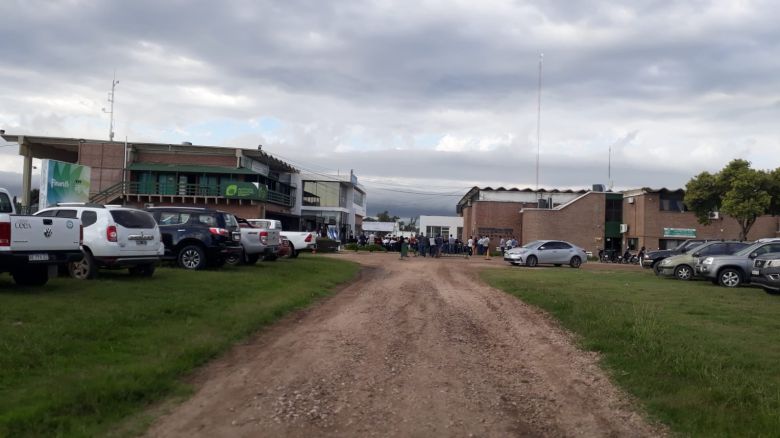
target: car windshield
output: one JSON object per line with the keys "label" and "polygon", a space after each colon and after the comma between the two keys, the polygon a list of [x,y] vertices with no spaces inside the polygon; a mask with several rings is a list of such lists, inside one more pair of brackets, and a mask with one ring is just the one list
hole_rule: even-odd
{"label": "car windshield", "polygon": [[692,254],[693,254],[702,250],[709,246],[717,242],[709,242],[707,243],[700,243],[686,251]]}
{"label": "car windshield", "polygon": [[225,224],[225,228],[229,228],[232,229],[239,228],[238,222],[234,216],[235,215],[229,214],[224,214],[223,216]]}
{"label": "car windshield", "polygon": [[13,210],[13,206],[7,194],[3,193],[0,193],[0,213],[11,213]]}
{"label": "car windshield", "polygon": [[526,244],[521,247],[527,249],[532,249],[542,243],[542,241],[540,241],[536,240],[538,241],[533,241]]}

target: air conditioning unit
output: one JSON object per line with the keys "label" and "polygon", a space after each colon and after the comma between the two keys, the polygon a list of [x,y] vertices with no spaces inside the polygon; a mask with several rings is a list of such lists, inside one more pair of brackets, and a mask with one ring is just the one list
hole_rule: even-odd
{"label": "air conditioning unit", "polygon": [[630,197],[626,199],[629,204],[634,204],[635,200],[634,201],[634,197]]}
{"label": "air conditioning unit", "polygon": [[708,216],[709,219],[711,220],[715,220],[720,219],[720,217],[719,212],[715,211],[717,212],[710,212]]}
{"label": "air conditioning unit", "polygon": [[624,233],[628,232],[628,224],[620,224],[620,233]]}

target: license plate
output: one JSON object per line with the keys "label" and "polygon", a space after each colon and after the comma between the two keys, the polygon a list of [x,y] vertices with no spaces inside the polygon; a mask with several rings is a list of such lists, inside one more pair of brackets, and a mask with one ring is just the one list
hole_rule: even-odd
{"label": "license plate", "polygon": [[49,255],[47,254],[31,254],[29,255],[28,256],[28,261],[48,261],[49,259]]}
{"label": "license plate", "polygon": [[143,240],[137,240],[136,243],[138,245],[147,245],[147,241]]}
{"label": "license plate", "polygon": [[752,270],[751,274],[757,276],[759,275],[759,270]]}

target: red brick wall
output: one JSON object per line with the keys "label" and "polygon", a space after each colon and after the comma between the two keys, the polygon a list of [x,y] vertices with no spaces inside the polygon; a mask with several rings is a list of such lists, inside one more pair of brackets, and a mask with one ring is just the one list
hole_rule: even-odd
{"label": "red brick wall", "polygon": [[218,155],[203,155],[180,153],[156,153],[145,151],[137,151],[132,158],[134,162],[154,163],[190,165],[207,165],[231,167],[235,167],[238,159],[234,156]]}
{"label": "red brick wall", "polygon": [[82,143],[79,147],[79,155],[78,164],[91,167],[90,193],[95,194],[122,181],[124,162],[124,144],[118,143]]}
{"label": "red brick wall", "polygon": [[[679,212],[661,211],[659,205],[659,194],[653,193],[634,197],[634,204],[629,204],[626,198],[624,202],[624,222],[630,226],[626,238],[639,238],[639,246],[655,249],[659,247],[659,240],[663,239],[663,228],[687,228],[696,229],[696,238],[709,239],[738,239],[740,232],[739,224],[735,219],[722,215],[720,219],[715,220],[709,225],[701,225],[692,212]],[[748,234],[748,240],[770,237],[778,237],[778,217],[763,216],[758,218]]]}
{"label": "red brick wall", "polygon": [[527,209],[523,211],[522,242],[527,243],[534,240],[549,239],[565,240],[583,248],[588,251],[598,252],[598,248],[603,247],[605,212],[605,194],[591,192],[574,202],[559,210],[545,209]]}
{"label": "red brick wall", "polygon": [[[520,211],[524,204],[516,202],[478,201],[474,201],[471,207],[464,207],[464,226],[463,233],[466,240],[469,236],[480,237],[486,234],[491,240],[491,248],[496,248],[501,237],[506,239],[513,236],[519,239],[522,233],[523,221]],[[511,230],[506,232],[486,232],[486,229],[498,229]]]}

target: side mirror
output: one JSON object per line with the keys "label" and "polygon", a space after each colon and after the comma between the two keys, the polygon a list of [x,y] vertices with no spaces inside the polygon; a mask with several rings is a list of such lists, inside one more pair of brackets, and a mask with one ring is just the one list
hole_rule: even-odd
{"label": "side mirror", "polygon": [[542,246],[537,249],[541,250],[545,250],[548,249],[544,246]]}
{"label": "side mirror", "polygon": [[751,253],[749,256],[750,259],[755,259],[758,255],[758,254],[754,252],[755,253]]}
{"label": "side mirror", "polygon": [[696,258],[700,257],[701,254],[698,252],[695,253],[694,254],[693,252],[692,257]]}

